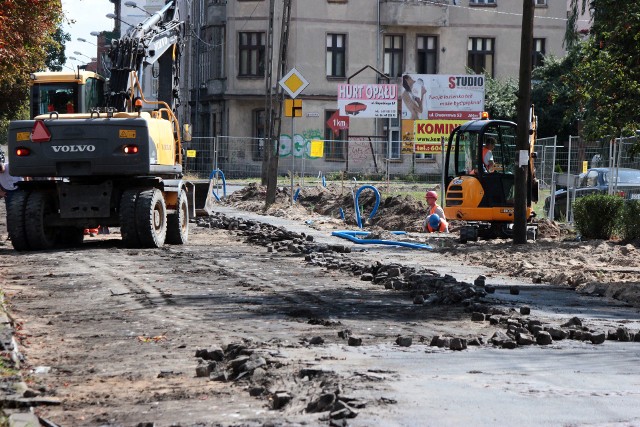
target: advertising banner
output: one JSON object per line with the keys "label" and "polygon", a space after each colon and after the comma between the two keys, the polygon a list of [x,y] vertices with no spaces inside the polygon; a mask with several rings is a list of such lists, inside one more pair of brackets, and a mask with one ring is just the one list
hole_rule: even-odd
{"label": "advertising banner", "polygon": [[397,117],[397,110],[398,88],[395,84],[338,84],[338,107],[340,116],[363,118],[393,118]]}
{"label": "advertising banner", "polygon": [[402,86],[400,90],[400,98],[402,102],[402,120],[464,120],[479,119],[484,109],[485,76],[481,75],[445,75],[405,74],[402,78]]}

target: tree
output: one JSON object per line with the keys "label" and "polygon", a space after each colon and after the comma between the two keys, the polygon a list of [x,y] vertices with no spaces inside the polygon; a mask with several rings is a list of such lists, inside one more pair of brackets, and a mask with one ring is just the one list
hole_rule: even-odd
{"label": "tree", "polygon": [[[576,67],[575,77],[577,82],[578,104],[584,113],[584,134],[591,138],[611,137],[635,135],[635,130],[640,128],[640,111],[637,106],[640,98],[640,52],[636,49],[630,49],[629,46],[637,46],[640,41],[640,1],[592,0],[590,4],[593,18],[593,23],[588,40],[581,45],[580,61]],[[571,0],[576,7],[580,0]],[[586,0],[582,0],[583,8]],[[640,146],[635,150],[640,152]]]}
{"label": "tree", "polygon": [[5,0],[0,2],[0,119],[11,119],[17,117],[21,108],[28,96],[29,73],[44,69],[47,57],[47,46],[54,41],[54,35],[62,19],[62,8],[60,0]]}
{"label": "tree", "polygon": [[518,86],[517,80],[513,78],[508,78],[503,81],[495,79],[488,75],[485,75],[485,109],[491,119],[496,119],[516,121],[516,105]]}
{"label": "tree", "polygon": [[574,76],[576,67],[579,62],[581,51],[578,44],[569,49],[568,55],[563,58],[559,58],[551,56],[545,57],[544,64],[535,68],[532,73],[532,102],[535,106],[538,123],[537,135],[542,138],[547,137],[552,137],[557,135],[560,141],[567,141],[569,136],[578,134],[577,122],[583,118],[579,103],[577,91],[577,82]]}
{"label": "tree", "polygon": [[71,37],[69,33],[64,32],[61,26],[58,26],[52,36],[51,40],[46,47],[46,58],[45,65],[48,70],[55,71],[62,71],[63,64],[66,62],[65,49],[65,42],[70,41]]}

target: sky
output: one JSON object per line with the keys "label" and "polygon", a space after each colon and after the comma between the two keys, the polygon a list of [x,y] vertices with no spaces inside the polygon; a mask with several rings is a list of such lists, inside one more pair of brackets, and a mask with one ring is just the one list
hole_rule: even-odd
{"label": "sky", "polygon": [[[65,52],[67,59],[66,65],[75,69],[76,65],[84,64],[89,62],[88,57],[96,57],[96,51],[97,37],[89,35],[93,31],[109,31],[113,29],[113,20],[105,17],[109,13],[114,13],[114,4],[107,0],[62,0],[62,6],[66,18],[63,25],[64,30],[71,35],[71,41],[66,42]],[[93,44],[77,41],[79,37],[84,39]],[[68,58],[71,56],[75,57],[80,61],[73,61]],[[87,56],[73,54],[78,51]],[[74,20],[74,23],[69,23],[69,20]]]}

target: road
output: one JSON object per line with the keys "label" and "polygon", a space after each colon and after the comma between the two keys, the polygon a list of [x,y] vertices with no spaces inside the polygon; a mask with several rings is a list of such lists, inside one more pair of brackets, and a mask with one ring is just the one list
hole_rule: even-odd
{"label": "road", "polygon": [[[502,326],[473,320],[463,304],[415,304],[408,292],[389,289],[341,269],[310,262],[303,255],[248,243],[240,232],[192,226],[189,245],[142,251],[121,247],[118,233],[88,239],[80,249],[17,254],[6,241],[0,246],[2,286],[23,357],[22,373],[34,397],[52,404],[35,406],[35,411],[43,420],[60,425],[127,426],[153,422],[156,426],[183,425],[342,425],[364,426],[467,425],[640,425],[640,374],[640,342],[606,341],[602,344],[566,339],[547,345],[521,346],[512,350],[486,344],[457,351],[429,345],[434,335],[488,340]],[[484,297],[486,304],[504,311],[506,317],[526,317],[557,326],[577,315],[589,329],[606,331],[624,326],[636,333],[640,327],[639,309],[607,299],[582,296],[568,289],[515,280],[485,267],[462,264],[449,253],[372,245],[354,245],[301,222],[222,209],[226,215],[271,222],[313,236],[316,242],[350,247],[351,253],[330,255],[348,264],[397,263],[404,266],[425,267],[470,283],[481,273],[497,291]],[[196,356],[197,349],[217,349],[225,356],[208,370],[227,373],[227,381],[196,376],[196,369],[204,364]],[[347,403],[348,420],[339,419],[340,405],[331,406],[334,416],[317,408],[320,396]],[[398,337],[413,338],[409,347],[395,344]],[[531,307],[531,316],[519,316],[516,312],[523,306]],[[362,345],[349,345],[347,337],[362,339]],[[516,285],[520,291],[516,296],[509,290]],[[258,368],[245,368],[248,359]]]}

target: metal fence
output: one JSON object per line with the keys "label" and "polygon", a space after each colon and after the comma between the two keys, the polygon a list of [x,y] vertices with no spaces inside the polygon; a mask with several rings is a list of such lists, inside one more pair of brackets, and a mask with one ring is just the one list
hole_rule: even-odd
{"label": "metal fence", "polygon": [[[555,143],[539,144],[537,174],[541,183],[541,188],[548,188],[553,195],[557,189],[566,189],[569,195],[564,201],[567,205],[560,208],[563,215],[563,219],[569,222],[573,222],[573,204],[575,200],[575,191],[581,184],[581,175],[591,168],[602,167],[610,168],[608,194],[618,194],[616,172],[618,168],[627,168],[640,169],[640,158],[634,157],[632,148],[637,142],[636,137],[620,138],[590,142],[585,142],[576,136],[571,136],[566,145],[559,145]],[[640,197],[640,187],[626,187],[624,197],[634,199]],[[548,217],[552,217],[558,207],[554,205],[555,198],[550,198]]]}
{"label": "metal fence", "polygon": [[[401,152],[402,141],[388,141],[373,137],[363,136],[350,137],[348,141],[338,140],[324,140],[306,135],[295,135],[293,140],[285,134],[280,140],[278,172],[280,176],[314,177],[321,176],[358,176],[363,179],[382,180],[406,180],[428,182],[439,182],[442,160],[439,154],[432,155],[408,153]],[[194,137],[185,147],[187,151],[183,166],[187,175],[199,178],[207,178],[214,169],[222,170],[226,178],[256,178],[261,176],[264,141],[260,138],[218,136],[220,137]],[[312,141],[320,141],[325,151],[320,159],[311,157]]]}
{"label": "metal fence", "polygon": [[[293,137],[284,134],[280,141],[278,175],[287,182],[292,178],[300,179],[302,183],[314,178],[320,179],[325,176],[330,179],[357,177],[362,180],[419,182],[431,185],[441,183],[442,157],[441,153],[427,154],[406,153],[406,146],[412,146],[411,141],[388,141],[372,136],[355,136],[346,141],[321,139],[319,134],[302,134]],[[598,167],[624,167],[640,169],[640,158],[633,157],[631,148],[636,142],[636,138],[620,138],[610,141],[586,142],[572,135],[566,142],[559,142],[556,137],[537,139],[534,148],[536,155],[533,159],[542,194],[552,193],[558,188],[568,188],[571,193],[578,184],[578,176],[589,168]],[[208,178],[215,169],[221,170],[227,179],[260,178],[262,169],[262,157],[264,150],[264,141],[259,138],[219,136],[215,137],[199,137],[186,144],[187,152],[183,165],[187,175],[196,178]],[[324,152],[321,158],[311,158],[311,145],[314,140],[322,141]],[[640,188],[627,190],[627,196],[640,197]],[[571,207],[573,202],[570,198],[566,218],[571,222]]]}

